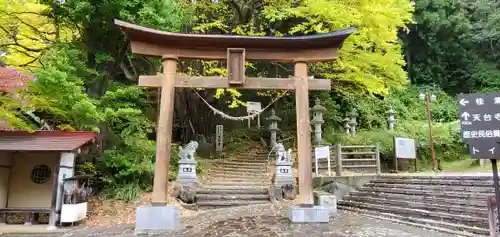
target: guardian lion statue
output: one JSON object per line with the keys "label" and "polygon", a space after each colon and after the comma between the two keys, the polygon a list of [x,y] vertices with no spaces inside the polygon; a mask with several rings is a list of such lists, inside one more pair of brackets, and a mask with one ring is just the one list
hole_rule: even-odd
{"label": "guardian lion statue", "polygon": [[194,160],[195,158],[195,153],[198,147],[198,142],[194,141],[190,141],[184,148],[181,146],[179,146],[179,158],[182,160],[186,160],[184,159],[190,160]]}
{"label": "guardian lion statue", "polygon": [[292,149],[290,148],[286,151],[282,143],[279,143],[276,145],[277,149],[276,153],[277,157],[277,162],[281,163],[282,162],[291,162],[292,158]]}

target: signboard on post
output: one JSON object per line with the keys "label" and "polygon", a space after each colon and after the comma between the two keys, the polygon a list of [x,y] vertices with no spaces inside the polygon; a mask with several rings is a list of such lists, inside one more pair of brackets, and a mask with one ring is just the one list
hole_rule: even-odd
{"label": "signboard on post", "polygon": [[[259,102],[257,102],[247,101],[247,114],[251,115],[252,114],[258,114],[257,117],[258,128],[260,129],[260,113],[262,109],[261,107],[261,103]],[[249,118],[248,120],[248,128],[252,127],[251,126],[251,122]]]}
{"label": "signboard on post", "polygon": [[394,163],[395,171],[398,172],[399,167],[398,159],[415,159],[415,171],[419,170],[418,169],[418,163],[416,159],[416,146],[415,141],[416,140],[408,138],[396,137],[394,139]]}
{"label": "signboard on post", "polygon": [[465,94],[458,97],[460,113],[461,138],[469,144],[469,149],[471,158],[484,159],[495,159],[500,158],[500,147],[498,147],[498,143],[500,140],[500,93],[489,93],[485,94]]}
{"label": "signboard on post", "polygon": [[247,104],[248,104],[247,107],[247,113],[249,114],[260,113],[261,109],[262,111],[261,104],[260,102],[256,102],[248,101]]}
{"label": "signboard on post", "polygon": [[396,158],[409,159],[416,159],[416,151],[415,140],[413,139],[407,138],[395,137],[395,156]]}
{"label": "signboard on post", "polygon": [[222,152],[223,148],[223,125],[216,125],[216,151],[218,152]]}
{"label": "signboard on post", "polygon": [[316,147],[314,151],[315,165],[315,172],[317,177],[319,174],[318,159],[327,159],[328,171],[328,175],[331,176],[331,168],[330,151],[330,147],[328,146],[319,146],[321,147]]}
{"label": "signboard on post", "polygon": [[[465,94],[457,96],[460,109],[460,116],[461,136],[463,140],[469,144],[469,151],[471,158],[484,159],[490,159],[492,164],[493,180],[496,200],[500,200],[500,190],[498,172],[497,159],[499,158],[500,150],[498,143],[500,140],[500,93],[496,93],[476,94]],[[496,202],[497,213],[500,213],[500,202]],[[499,214],[496,218],[500,218]]]}

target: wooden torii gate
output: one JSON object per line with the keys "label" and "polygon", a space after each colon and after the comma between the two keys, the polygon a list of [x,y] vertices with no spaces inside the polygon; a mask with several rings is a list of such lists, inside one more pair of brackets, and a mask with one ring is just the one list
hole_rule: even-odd
{"label": "wooden torii gate", "polygon": [[[299,197],[301,202],[305,204],[313,204],[312,187],[312,163],[309,110],[309,90],[331,90],[330,80],[324,79],[308,79],[308,62],[326,61],[335,59],[345,39],[357,29],[351,28],[330,33],[310,36],[286,37],[264,37],[229,35],[186,34],[166,32],[144,27],[121,21],[115,19],[115,23],[123,30],[130,41],[133,53],[146,56],[161,57],[164,65],[162,74],[151,76],[140,76],[139,85],[147,87],[161,87],[161,98],[157,132],[157,144],[155,170],[152,199],[153,204],[167,204],[167,188],[171,146],[175,87],[204,88],[268,89],[284,89],[296,91],[296,103],[299,173]],[[194,77],[177,75],[177,61],[180,59],[227,60],[228,77]],[[258,78],[246,77],[244,64],[246,60],[261,61],[294,62],[294,76],[287,78]]]}

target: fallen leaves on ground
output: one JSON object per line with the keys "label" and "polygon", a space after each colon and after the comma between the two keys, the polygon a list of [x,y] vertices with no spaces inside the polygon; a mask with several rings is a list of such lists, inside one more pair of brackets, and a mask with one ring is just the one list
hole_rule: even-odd
{"label": "fallen leaves on ground", "polygon": [[[135,223],[135,214],[136,208],[142,205],[149,205],[151,198],[151,193],[143,193],[137,201],[130,202],[115,200],[106,200],[96,197],[92,197],[89,201],[89,208],[87,218],[86,225],[91,226],[109,226],[121,224],[131,224]],[[174,205],[180,208],[181,217],[198,215],[198,211],[189,210],[181,206],[181,202],[171,196],[175,182],[170,182],[168,187],[168,197],[167,201],[169,205]]]}

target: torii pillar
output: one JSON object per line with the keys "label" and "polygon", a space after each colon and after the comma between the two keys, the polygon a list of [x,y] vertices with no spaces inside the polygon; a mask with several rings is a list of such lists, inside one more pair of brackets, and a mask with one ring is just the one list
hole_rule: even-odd
{"label": "torii pillar", "polygon": [[168,176],[170,165],[170,155],[171,151],[173,118],[175,87],[175,81],[177,73],[177,57],[174,55],[165,55],[162,57],[163,61],[163,79],[162,77],[160,108],[157,129],[156,145],[155,170],[153,184],[152,203],[157,204],[167,204]]}
{"label": "torii pillar", "polygon": [[[338,56],[338,51],[347,37],[357,29],[351,28],[325,34],[294,37],[269,37],[224,35],[185,34],[166,32],[144,27],[121,21],[115,19],[115,24],[122,28],[131,44],[132,52],[136,54],[163,58],[164,69],[162,74],[151,76],[139,76],[139,85],[147,87],[161,87],[160,109],[157,132],[157,147],[152,201],[150,206],[139,207],[136,216],[136,230],[156,230],[171,229],[179,224],[179,210],[175,207],[167,205],[167,191],[174,106],[174,95],[176,87],[200,88],[232,88],[240,90],[249,89],[275,89],[296,90],[297,133],[299,168],[299,197],[301,204],[313,204],[312,183],[312,155],[310,133],[309,108],[309,90],[331,90],[331,81],[326,79],[309,79],[307,71],[308,63],[333,60]],[[176,67],[178,59],[227,60],[228,77],[194,77],[177,75]],[[294,76],[289,78],[254,78],[246,76],[244,64],[248,61],[294,62]]]}
{"label": "torii pillar", "polygon": [[296,77],[295,83],[296,91],[296,113],[298,153],[299,187],[299,201],[306,204],[313,204],[312,170],[311,138],[310,129],[309,106],[308,76],[307,78],[308,70],[308,66],[306,61],[297,60],[294,64],[294,73]]}

